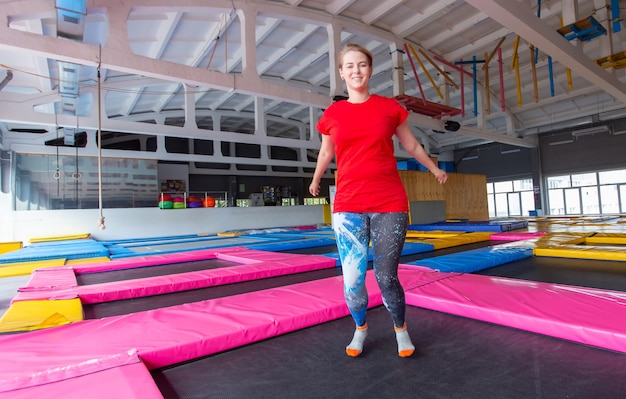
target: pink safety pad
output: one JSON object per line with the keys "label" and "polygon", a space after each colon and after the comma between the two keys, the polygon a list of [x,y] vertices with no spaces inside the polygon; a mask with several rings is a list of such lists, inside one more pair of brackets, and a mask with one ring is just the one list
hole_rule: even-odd
{"label": "pink safety pad", "polygon": [[546,234],[545,232],[516,232],[505,232],[495,233],[490,235],[490,239],[495,241],[499,240],[508,241],[515,241],[531,239],[535,238],[540,237]]}
{"label": "pink safety pad", "polygon": [[76,274],[95,273],[100,272],[152,266],[196,261],[216,258],[220,254],[224,254],[250,251],[246,248],[242,247],[231,247],[227,248],[220,248],[200,250],[168,254],[151,255],[140,257],[134,257],[115,260],[104,262],[90,263],[72,266]]}
{"label": "pink safety pad", "polygon": [[[220,352],[339,318],[349,315],[343,296],[342,276],[249,293],[125,315],[81,322],[25,334],[0,337],[0,392],[24,387],[24,380],[33,386],[60,380],[49,370],[70,370],[81,368],[83,364],[134,349],[149,369],[159,368]],[[369,295],[369,307],[375,307],[383,303],[374,275],[369,271],[366,279]],[[422,280],[420,275],[408,274],[403,277],[403,284],[416,287]]]}
{"label": "pink safety pad", "polygon": [[113,398],[136,399],[163,399],[162,395],[145,365],[135,355],[135,361],[123,364],[111,365],[105,368],[90,370],[88,372],[57,381],[41,385],[30,386],[7,392],[0,392],[0,399],[8,398],[17,399],[50,398],[77,399],[109,399]]}
{"label": "pink safety pad", "polygon": [[77,286],[77,280],[73,268],[65,266],[64,267],[60,267],[37,269],[31,273],[31,277],[26,286],[19,288],[19,291],[29,291],[33,292],[40,291],[48,291],[53,290],[73,288]]}
{"label": "pink safety pad", "polygon": [[626,353],[626,293],[498,277],[467,274],[428,272],[417,270],[408,265],[401,265],[399,273],[405,280],[410,273],[415,278],[424,280],[414,285],[405,285],[407,304],[520,329],[589,345]]}
{"label": "pink safety pad", "polygon": [[[83,304],[91,304],[149,296],[209,287],[278,276],[336,267],[336,259],[320,256],[277,253],[264,251],[240,249],[238,250],[215,251],[205,256],[232,261],[241,265],[191,272],[89,285],[72,287],[64,286],[58,288],[51,284],[46,284],[39,279],[38,287],[51,287],[47,289],[35,289],[31,286],[20,288],[18,294],[13,298],[13,302],[19,301],[74,298],[79,297]],[[57,274],[66,274],[68,270],[57,270]],[[52,271],[46,275],[51,276],[51,280],[56,280]],[[143,267],[149,267],[146,263]]]}

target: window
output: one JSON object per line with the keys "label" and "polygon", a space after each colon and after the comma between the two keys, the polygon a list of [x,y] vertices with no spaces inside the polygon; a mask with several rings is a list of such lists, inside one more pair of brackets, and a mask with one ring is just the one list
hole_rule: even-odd
{"label": "window", "polygon": [[18,153],[16,157],[15,188],[15,210],[93,209],[99,208],[99,189],[102,189],[103,208],[122,208],[155,207],[158,203],[157,161],[125,158],[102,158],[102,180],[100,185],[98,178],[98,159],[94,157],[79,156],[26,154]]}
{"label": "window", "polygon": [[512,180],[487,183],[487,199],[490,218],[503,218],[507,217],[528,215],[530,211],[535,209],[535,205],[532,179],[521,179],[517,180]]}
{"label": "window", "polygon": [[599,203],[598,186],[591,186],[589,187],[581,187],[582,207],[582,214],[596,214],[600,213]]}
{"label": "window", "polygon": [[622,170],[608,171],[598,173],[599,179],[601,185],[608,184],[613,184],[626,183],[626,169]]}
{"label": "window", "polygon": [[565,215],[565,204],[564,199],[563,190],[559,189],[558,190],[552,189],[554,190],[548,190],[548,198],[550,206],[549,209],[550,210],[549,215]]}
{"label": "window", "polygon": [[605,185],[600,187],[600,197],[602,198],[601,205],[601,213],[604,214],[619,213],[620,208],[619,204],[618,185]]}
{"label": "window", "polygon": [[549,210],[549,215],[571,215],[616,214],[622,212],[626,209],[626,169],[618,170],[585,173],[562,176],[548,177],[547,179]]}
{"label": "window", "polygon": [[581,212],[580,190],[576,188],[570,189],[564,189],[565,198],[565,202],[567,205],[566,214],[580,214]]}
{"label": "window", "polygon": [[597,181],[596,174],[594,173],[586,173],[584,174],[571,175],[572,188],[573,187],[594,186],[597,185]]}
{"label": "window", "polygon": [[547,185],[548,189],[565,188],[570,187],[571,185],[571,179],[569,175],[565,176],[563,176],[551,177],[547,178]]}
{"label": "window", "polygon": [[321,197],[310,197],[308,198],[304,198],[304,205],[321,205],[328,204],[327,198]]}

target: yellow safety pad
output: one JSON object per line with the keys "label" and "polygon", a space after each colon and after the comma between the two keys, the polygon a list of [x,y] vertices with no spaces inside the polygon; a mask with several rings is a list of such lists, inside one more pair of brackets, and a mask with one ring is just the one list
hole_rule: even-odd
{"label": "yellow safety pad", "polygon": [[560,232],[556,233],[549,233],[536,239],[535,244],[536,247],[551,247],[563,245],[571,245],[584,244],[586,237],[594,233],[579,233]]}
{"label": "yellow safety pad", "polygon": [[41,260],[37,261],[19,262],[12,263],[0,264],[0,278],[27,275],[31,274],[35,269],[64,266],[66,262],[66,258],[58,258],[60,259]]}
{"label": "yellow safety pad", "polygon": [[585,242],[588,244],[607,244],[626,245],[626,234],[618,233],[598,233],[590,237],[586,237]]}
{"label": "yellow safety pad", "polygon": [[505,242],[495,245],[499,248],[503,247],[518,248],[530,248],[543,247],[544,245],[539,241],[539,237],[535,237],[537,238],[533,238],[516,241],[510,242]]}
{"label": "yellow safety pad", "polygon": [[405,241],[407,242],[418,243],[430,243],[426,240],[428,239],[419,238],[416,238],[406,237]]}
{"label": "yellow safety pad", "polygon": [[467,244],[485,241],[489,241],[492,232],[474,232],[472,233],[466,233],[457,235],[452,237],[433,239],[425,241],[425,242],[433,245],[435,250],[440,249],[453,247]]}
{"label": "yellow safety pad", "polygon": [[1,254],[21,249],[23,247],[23,243],[20,241],[16,241],[12,242],[0,242],[0,254]]}
{"label": "yellow safety pad", "polygon": [[45,242],[56,241],[70,240],[81,239],[86,239],[91,237],[90,233],[85,233],[83,234],[68,235],[60,236],[41,237],[33,238],[32,238],[28,241],[31,243]]}
{"label": "yellow safety pad", "polygon": [[535,256],[558,257],[570,258],[603,260],[622,261],[626,261],[626,249],[618,247],[575,245],[563,245],[561,246],[538,248],[539,247],[533,249],[533,253]]}
{"label": "yellow safety pad", "polygon": [[245,235],[246,233],[242,231],[241,232],[237,232],[235,231],[233,232],[223,232],[217,233],[217,237],[218,236],[235,237]]}
{"label": "yellow safety pad", "polygon": [[324,204],[322,205],[323,209],[323,220],[325,224],[332,224],[332,213],[331,209],[330,204]]}
{"label": "yellow safety pad", "polygon": [[198,238],[199,237],[216,236],[217,234],[213,232],[200,232],[202,233],[197,233]]}
{"label": "yellow safety pad", "polygon": [[111,260],[107,257],[95,257],[93,258],[87,258],[67,260],[65,264],[68,265],[86,264],[90,263],[94,263],[107,262]]}
{"label": "yellow safety pad", "polygon": [[408,238],[444,238],[456,236],[465,233],[461,232],[457,232],[435,231],[422,231],[408,230],[406,236]]}
{"label": "yellow safety pad", "polygon": [[59,326],[82,320],[84,319],[82,305],[79,298],[65,300],[45,300],[19,301],[13,302],[7,311],[0,320],[0,332],[30,331]]}

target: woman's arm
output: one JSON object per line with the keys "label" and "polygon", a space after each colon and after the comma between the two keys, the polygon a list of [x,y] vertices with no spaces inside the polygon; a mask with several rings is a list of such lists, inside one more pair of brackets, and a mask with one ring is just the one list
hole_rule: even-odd
{"label": "woman's arm", "polygon": [[329,135],[322,135],[322,142],[318,156],[316,166],[314,173],[313,179],[309,187],[309,192],[314,196],[319,195],[320,187],[320,182],[322,177],[328,166],[334,157],[334,143]]}
{"label": "woman's arm", "polygon": [[422,146],[413,135],[407,121],[404,121],[396,130],[396,135],[405,150],[421,164],[428,168],[428,169],[437,179],[442,184],[447,181],[447,173],[439,168],[432,160],[425,151]]}

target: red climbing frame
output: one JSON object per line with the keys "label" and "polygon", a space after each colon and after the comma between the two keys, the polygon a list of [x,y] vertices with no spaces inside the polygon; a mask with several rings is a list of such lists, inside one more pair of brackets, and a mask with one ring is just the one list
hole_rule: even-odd
{"label": "red climbing frame", "polygon": [[445,105],[406,95],[400,95],[395,97],[398,102],[406,106],[406,108],[410,111],[429,116],[436,119],[440,119],[446,116],[460,115],[462,110]]}
{"label": "red climbing frame", "polygon": [[429,116],[436,119],[440,119],[446,116],[452,116],[462,114],[461,110],[445,105],[426,100],[422,88],[419,78],[412,59],[410,55],[408,46],[405,44],[404,46],[407,57],[410,63],[421,94],[423,98],[418,98],[405,95],[401,95],[394,97],[398,102],[406,106],[406,108],[410,111]]}

